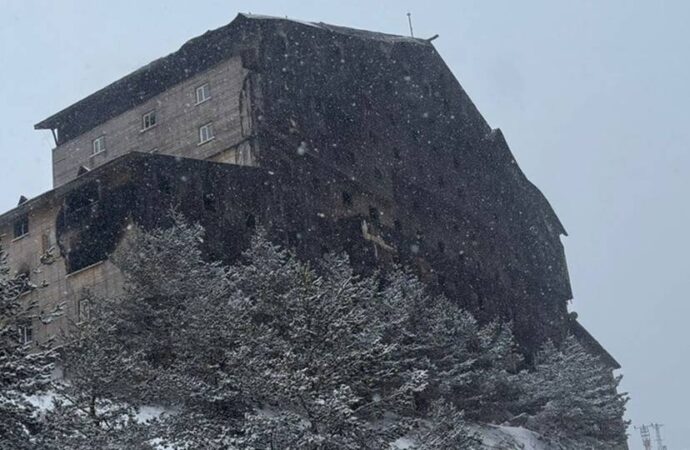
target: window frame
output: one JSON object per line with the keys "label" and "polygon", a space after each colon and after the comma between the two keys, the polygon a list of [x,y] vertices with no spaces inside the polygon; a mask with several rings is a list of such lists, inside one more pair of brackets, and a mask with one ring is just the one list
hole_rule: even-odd
{"label": "window frame", "polygon": [[[100,135],[100,136],[92,140],[92,149],[91,156],[95,156],[105,152],[106,148],[105,135]],[[99,150],[97,151],[96,152],[97,142],[99,143],[98,146]]]}
{"label": "window frame", "polygon": [[[215,133],[213,127],[213,121],[205,123],[207,124],[201,125],[198,129],[198,136],[199,140],[198,145],[202,145],[215,139]],[[203,130],[207,130],[205,137]]]}
{"label": "window frame", "polygon": [[77,322],[80,323],[87,321],[91,318],[91,303],[89,298],[81,298],[77,300]]}
{"label": "window frame", "polygon": [[23,345],[28,345],[33,342],[33,325],[30,319],[25,321],[23,321],[17,325],[17,329],[19,334],[19,342]]}
{"label": "window frame", "polygon": [[[198,85],[195,89],[195,97],[196,101],[195,105],[199,105],[206,102],[211,99],[210,84],[209,82],[202,83],[204,84]],[[203,93],[204,97],[200,99],[200,93]]]}
{"label": "window frame", "polygon": [[[30,230],[29,218],[28,214],[24,214],[13,222],[13,240],[17,240],[22,238],[28,235]],[[18,225],[20,225],[23,232],[20,234],[17,233]]]}
{"label": "window frame", "polygon": [[[142,127],[140,131],[143,132],[148,130],[154,127],[158,124],[157,117],[157,113],[156,109],[153,109],[143,114],[142,115],[142,124],[141,122]],[[146,123],[148,118],[148,124]],[[151,118],[153,119],[151,122]]]}

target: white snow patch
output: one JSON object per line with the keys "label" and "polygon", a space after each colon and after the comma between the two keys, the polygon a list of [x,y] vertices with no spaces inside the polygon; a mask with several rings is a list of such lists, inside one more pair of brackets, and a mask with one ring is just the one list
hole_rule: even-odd
{"label": "white snow patch", "polygon": [[392,450],[397,450],[414,449],[416,446],[414,442],[410,439],[409,438],[401,437],[392,443]]}
{"label": "white snow patch", "polygon": [[482,444],[488,448],[507,450],[553,450],[556,448],[549,445],[540,435],[536,433],[521,427],[502,426],[492,425],[484,425],[480,426],[473,426],[472,429],[478,434],[482,441]]}
{"label": "white snow patch", "polygon": [[148,422],[158,418],[162,415],[166,413],[171,413],[171,411],[162,407],[152,406],[141,406],[136,416],[137,422],[142,423]]}

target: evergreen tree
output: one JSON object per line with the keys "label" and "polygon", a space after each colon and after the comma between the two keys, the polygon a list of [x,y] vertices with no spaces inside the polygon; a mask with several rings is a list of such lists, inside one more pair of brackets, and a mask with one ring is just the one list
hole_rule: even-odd
{"label": "evergreen tree", "polygon": [[481,442],[477,436],[467,427],[463,413],[459,411],[451,404],[442,400],[438,400],[432,404],[427,418],[422,423],[421,429],[415,434],[415,441],[420,444],[415,448],[422,450],[444,450],[451,449],[478,450],[482,448]]}
{"label": "evergreen tree", "polygon": [[609,370],[598,359],[587,352],[573,336],[568,336],[559,349],[551,342],[547,342],[537,356],[534,371],[521,373],[521,380],[524,392],[521,401],[521,409],[529,415],[526,427],[570,445],[598,448],[614,448],[625,444],[627,423],[623,418],[628,395],[617,392],[621,376],[614,377]]}
{"label": "evergreen tree", "polygon": [[60,359],[66,379],[54,383],[55,396],[52,407],[45,413],[44,422],[50,428],[43,438],[43,448],[86,450],[92,448],[107,449],[149,449],[149,428],[138,423],[136,419],[137,407],[130,402],[135,381],[140,379],[145,363],[139,352],[127,352],[115,334],[114,322],[117,302],[87,296],[81,301],[89,304],[89,317],[79,317],[64,337],[60,352]]}
{"label": "evergreen tree", "polygon": [[10,275],[5,252],[0,247],[0,448],[23,449],[39,448],[38,440],[46,428],[39,419],[37,409],[27,400],[27,396],[44,391],[50,384],[50,377],[54,366],[55,354],[50,350],[38,348],[32,352],[31,346],[20,342],[20,326],[22,321],[28,318],[19,300],[23,282]]}
{"label": "evergreen tree", "polygon": [[[135,229],[114,257],[127,282],[122,297],[93,301],[91,319],[78,323],[63,352],[69,380],[60,387],[60,400],[47,422],[56,432],[46,448],[85,448],[89,439],[105,448],[147,448],[155,435],[172,448],[245,449],[297,448],[314,450],[384,448],[402,436],[412,437],[424,448],[475,448],[477,442],[464,421],[500,423],[524,411],[529,427],[574,445],[619,442],[626,430],[622,417],[624,397],[616,393],[617,381],[570,339],[562,349],[545,346],[534,372],[515,374],[520,362],[509,325],[494,323],[479,325],[471,315],[446,298],[430,295],[420,280],[399,270],[384,276],[360,277],[354,274],[347,257],[335,255],[309,265],[269,241],[262,232],[255,236],[241,261],[229,267],[203,260],[203,229],[173,213],[171,227],[145,232]],[[168,413],[146,427],[135,422],[136,406],[153,404],[165,407]]]}
{"label": "evergreen tree", "polygon": [[516,351],[510,327],[496,323],[480,326],[472,315],[444,297],[428,295],[425,286],[413,276],[397,271],[388,276],[387,285],[380,297],[382,307],[386,309],[380,314],[387,319],[388,340],[398,343],[396,362],[396,373],[405,374],[412,370],[424,371],[428,376],[428,386],[418,398],[422,405],[439,398],[451,400],[469,419],[491,422],[501,422],[510,416],[509,409],[518,393],[512,374],[521,360]]}

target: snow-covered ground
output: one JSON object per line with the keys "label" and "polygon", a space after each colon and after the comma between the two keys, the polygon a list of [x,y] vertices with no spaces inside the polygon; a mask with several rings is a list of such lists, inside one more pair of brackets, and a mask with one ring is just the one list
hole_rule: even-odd
{"label": "snow-covered ground", "polygon": [[537,434],[531,431],[521,427],[499,426],[488,425],[475,428],[476,432],[481,436],[483,445],[488,449],[515,450],[553,450],[554,448],[550,446]]}
{"label": "snow-covered ground", "polygon": [[[481,438],[483,448],[487,450],[555,450],[554,447],[550,446],[537,434],[524,428],[518,427],[487,425],[469,427]],[[417,447],[412,439],[405,438],[401,438],[392,443],[392,450],[413,450]]]}

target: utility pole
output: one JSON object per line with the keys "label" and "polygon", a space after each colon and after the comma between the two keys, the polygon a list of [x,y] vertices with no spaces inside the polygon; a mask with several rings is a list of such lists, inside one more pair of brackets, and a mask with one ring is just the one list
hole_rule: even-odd
{"label": "utility pole", "polygon": [[639,427],[634,428],[639,429],[643,445],[645,450],[652,450],[652,446],[649,428],[647,425],[643,425]]}
{"label": "utility pole", "polygon": [[411,18],[411,14],[409,11],[407,14],[409,27],[410,31],[410,36],[413,37],[414,37],[413,29],[412,24]]}
{"label": "utility pole", "polygon": [[660,428],[664,425],[656,423],[652,423],[650,426],[655,430],[656,441],[658,450],[667,450],[667,448],[663,443]]}
{"label": "utility pole", "polygon": [[634,427],[639,430],[643,445],[645,450],[653,450],[652,445],[652,438],[651,434],[650,429],[653,429],[655,433],[656,449],[659,450],[667,450],[667,447],[663,444],[663,440],[661,436],[661,430],[662,424],[652,423],[648,425],[642,425],[639,427]]}

